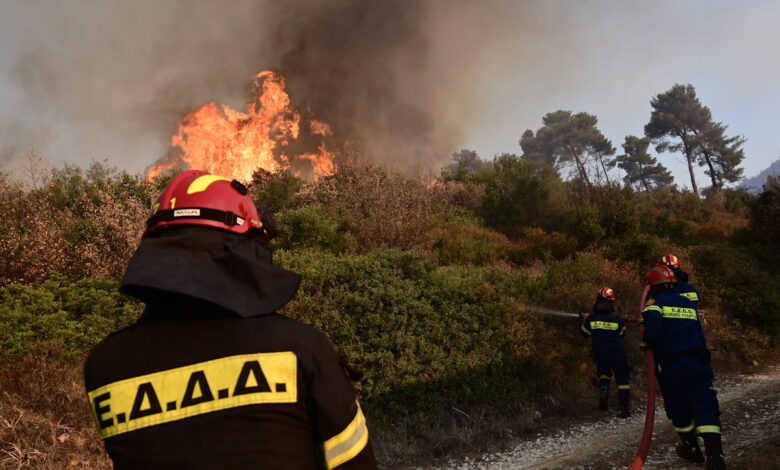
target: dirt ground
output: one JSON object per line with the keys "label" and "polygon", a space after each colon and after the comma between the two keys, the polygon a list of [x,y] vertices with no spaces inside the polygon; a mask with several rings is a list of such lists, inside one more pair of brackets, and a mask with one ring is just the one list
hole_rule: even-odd
{"label": "dirt ground", "polygon": [[[513,470],[517,469],[540,470],[625,470],[635,456],[641,436],[645,417],[645,407],[636,406],[630,419],[614,418],[614,411],[603,414],[594,413],[586,420],[541,433],[531,438],[519,439],[507,451],[449,460],[444,466],[429,467],[425,470]],[[731,377],[716,380],[722,415],[724,452],[730,470],[780,470],[780,367],[774,367],[761,374]],[[677,437],[660,404],[657,408],[653,440],[645,469],[650,470],[673,469],[685,470],[702,469],[703,465],[689,464],[676,456],[674,450],[677,443]]]}

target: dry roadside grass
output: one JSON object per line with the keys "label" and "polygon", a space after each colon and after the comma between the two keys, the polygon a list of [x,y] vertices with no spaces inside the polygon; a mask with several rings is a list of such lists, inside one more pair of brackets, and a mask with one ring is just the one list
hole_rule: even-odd
{"label": "dry roadside grass", "polygon": [[103,449],[102,442],[96,432],[85,396],[80,367],[76,365],[54,366],[44,357],[29,356],[14,363],[0,375],[0,470],[36,469],[41,470],[84,469],[95,470],[112,469],[111,464]]}

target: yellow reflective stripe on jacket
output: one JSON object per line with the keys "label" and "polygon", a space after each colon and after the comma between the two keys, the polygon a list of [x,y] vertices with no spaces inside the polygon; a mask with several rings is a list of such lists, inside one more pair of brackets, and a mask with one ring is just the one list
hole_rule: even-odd
{"label": "yellow reflective stripe on jacket", "polygon": [[586,334],[591,335],[591,331],[583,324],[581,327],[581,330],[586,333]]}
{"label": "yellow reflective stripe on jacket", "polygon": [[645,307],[644,312],[653,311],[657,311],[660,313],[662,312],[662,308],[656,305],[650,305]]}
{"label": "yellow reflective stripe on jacket", "polygon": [[682,293],[678,294],[692,301],[699,301],[698,294],[695,292],[684,292],[686,293]]}
{"label": "yellow reflective stripe on jacket", "polygon": [[590,324],[591,329],[596,329],[614,331],[618,329],[619,325],[618,323],[612,322],[596,321],[592,321]]}
{"label": "yellow reflective stripe on jacket", "polygon": [[324,442],[325,456],[328,469],[332,469],[353,458],[361,452],[365,447],[368,441],[368,430],[366,424],[365,418],[358,403],[357,408],[357,412],[353,420],[347,425],[345,429],[335,436]]}
{"label": "yellow reflective stripe on jacket", "polygon": [[609,375],[601,375],[600,374],[599,379],[611,379],[611,376]]}
{"label": "yellow reflective stripe on jacket", "polygon": [[685,427],[674,427],[675,431],[678,432],[682,433],[689,432],[693,431],[695,428],[695,421],[692,421],[690,425]]}
{"label": "yellow reflective stripe on jacket", "polygon": [[623,390],[629,390],[631,389],[631,385],[618,385],[618,389]]}
{"label": "yellow reflective stripe on jacket", "polygon": [[695,309],[686,308],[680,307],[676,307],[664,306],[662,309],[662,316],[665,318],[695,320],[697,319],[697,313]]}
{"label": "yellow reflective stripe on jacket", "polygon": [[145,375],[114,382],[88,392],[94,415],[103,439],[134,430],[239,406],[268,403],[295,403],[297,399],[297,359],[294,352],[285,352],[248,354],[227,357]]}
{"label": "yellow reflective stripe on jacket", "polygon": [[710,425],[706,426],[700,426],[696,428],[697,433],[701,434],[706,433],[715,433],[720,434],[722,429],[718,426]]}

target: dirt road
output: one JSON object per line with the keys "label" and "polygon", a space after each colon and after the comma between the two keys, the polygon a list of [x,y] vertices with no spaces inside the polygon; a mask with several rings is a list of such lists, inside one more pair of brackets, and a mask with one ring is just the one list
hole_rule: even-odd
{"label": "dirt road", "polygon": [[[538,435],[533,438],[519,441],[508,451],[449,461],[446,466],[429,468],[429,470],[514,470],[518,469],[539,470],[624,470],[634,458],[643,429],[645,409],[637,406],[631,419],[607,417]],[[724,448],[730,470],[780,470],[780,368],[774,368],[762,374],[716,380],[722,412]],[[685,470],[702,469],[703,465],[687,464],[673,453],[677,438],[661,406],[656,409],[656,423],[649,458],[644,468],[648,470],[674,469]]]}

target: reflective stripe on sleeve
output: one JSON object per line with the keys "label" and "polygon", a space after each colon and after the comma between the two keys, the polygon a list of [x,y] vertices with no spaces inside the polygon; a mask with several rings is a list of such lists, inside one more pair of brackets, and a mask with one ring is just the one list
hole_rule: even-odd
{"label": "reflective stripe on sleeve", "polygon": [[591,333],[589,329],[587,329],[585,325],[582,325],[581,328],[582,331],[589,335],[591,335]]}
{"label": "reflective stripe on sleeve", "polygon": [[609,375],[601,375],[600,374],[599,379],[611,379],[611,376]]}
{"label": "reflective stripe on sleeve", "polygon": [[698,294],[695,292],[684,292],[686,293],[681,293],[680,295],[692,301],[699,301]]}
{"label": "reflective stripe on sleeve", "polygon": [[631,385],[618,385],[618,389],[623,390],[629,390],[631,389]]}
{"label": "reflective stripe on sleeve", "polygon": [[650,305],[646,307],[645,306],[644,312],[653,311],[657,311],[660,313],[662,312],[662,308],[656,305]]}
{"label": "reflective stripe on sleeve", "polygon": [[696,430],[698,434],[710,433],[720,434],[722,429],[718,426],[709,425],[707,426],[700,426],[696,428]]}
{"label": "reflective stripe on sleeve", "polygon": [[332,469],[350,460],[360,453],[365,447],[368,441],[368,430],[366,424],[365,418],[358,403],[357,408],[357,412],[353,420],[337,435],[324,442],[325,455],[328,469]]}
{"label": "reflective stripe on sleeve", "polygon": [[695,428],[695,423],[693,420],[690,425],[685,427],[674,427],[675,431],[679,433],[684,433],[693,431]]}

